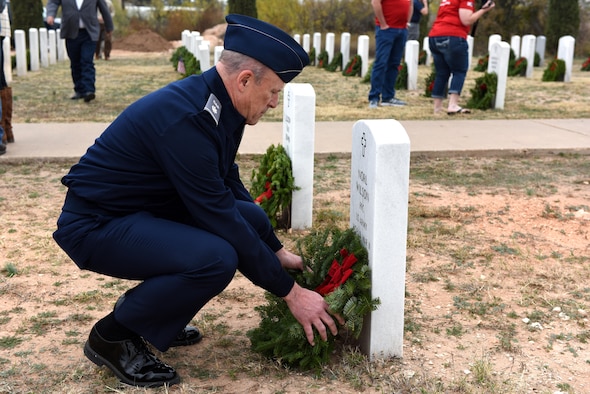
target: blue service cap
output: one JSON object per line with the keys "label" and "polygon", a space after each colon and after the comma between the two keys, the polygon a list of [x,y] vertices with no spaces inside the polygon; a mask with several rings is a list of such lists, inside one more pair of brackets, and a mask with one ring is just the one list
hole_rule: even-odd
{"label": "blue service cap", "polygon": [[286,83],[290,81],[298,75],[309,62],[309,57],[303,48],[288,34],[275,26],[255,18],[236,14],[230,14],[225,17],[228,24],[224,41],[224,48],[230,50],[244,54],[257,60],[271,69]]}

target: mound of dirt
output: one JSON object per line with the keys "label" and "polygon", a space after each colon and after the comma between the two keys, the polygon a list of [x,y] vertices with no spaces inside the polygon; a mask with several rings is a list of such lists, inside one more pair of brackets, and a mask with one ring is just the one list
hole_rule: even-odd
{"label": "mound of dirt", "polygon": [[136,52],[164,52],[173,48],[173,44],[158,34],[148,29],[143,29],[122,38],[113,40],[113,49]]}

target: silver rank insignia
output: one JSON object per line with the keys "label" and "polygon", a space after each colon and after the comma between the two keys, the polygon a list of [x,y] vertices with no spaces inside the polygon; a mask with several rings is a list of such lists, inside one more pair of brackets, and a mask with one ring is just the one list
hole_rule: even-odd
{"label": "silver rank insignia", "polygon": [[214,94],[210,94],[209,98],[206,105],[204,109],[209,112],[215,121],[217,126],[219,123],[219,121],[222,107],[218,99]]}

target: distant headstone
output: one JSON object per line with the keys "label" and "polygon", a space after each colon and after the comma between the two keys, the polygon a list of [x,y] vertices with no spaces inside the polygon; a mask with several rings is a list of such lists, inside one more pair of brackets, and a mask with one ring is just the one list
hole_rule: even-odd
{"label": "distant headstone", "polygon": [[493,34],[489,36],[488,43],[488,54],[491,49],[491,47],[494,43],[503,41],[502,40],[501,35],[497,34]]}
{"label": "distant headstone", "polygon": [[296,42],[301,45],[301,35],[299,34],[294,34],[294,36],[293,37]]}
{"label": "distant headstone", "polygon": [[2,47],[2,48],[4,55],[4,66],[3,64],[5,76],[8,85],[10,86],[12,81],[12,72],[11,49],[11,44],[10,40],[3,40]]}
{"label": "distant headstone", "polygon": [[520,58],[521,48],[521,37],[518,35],[513,35],[510,42],[510,46],[515,55],[516,59]]}
{"label": "distant headstone", "polygon": [[532,78],[533,74],[534,61],[535,49],[536,43],[535,45],[536,36],[532,35],[524,35],[522,38],[522,42],[520,58],[521,57],[527,58],[526,78]]}
{"label": "distant headstone", "polygon": [[540,60],[539,65],[539,67],[543,67],[545,63],[545,59],[546,41],[546,37],[542,35],[541,36],[537,36],[536,41],[536,52],[539,56]]}
{"label": "distant headstone", "polygon": [[321,52],[321,33],[317,32],[316,31],[313,35],[313,47],[315,51],[315,61],[317,62],[319,56]]}
{"label": "distant headstone", "polygon": [[468,50],[468,69],[471,69],[471,65],[473,56],[474,40],[474,37],[470,35],[467,36]]}
{"label": "distant headstone", "polygon": [[190,42],[190,35],[192,33],[188,30],[183,30],[181,33],[181,45],[187,48],[188,49]]}
{"label": "distant headstone", "polygon": [[408,75],[407,88],[409,90],[417,90],[418,71],[419,51],[419,42],[416,40],[410,40],[406,42],[404,58],[407,66]]}
{"label": "distant headstone", "polygon": [[48,30],[49,55],[49,63],[50,65],[58,63],[57,62],[57,40],[56,31],[54,30]]}
{"label": "distant headstone", "polygon": [[57,42],[57,61],[64,61],[68,59],[67,54],[67,52],[65,44],[65,39],[60,38],[60,30],[59,28],[56,32]]}
{"label": "distant headstone", "polygon": [[564,78],[564,82],[570,82],[572,77],[572,70],[574,57],[575,41],[575,37],[568,35],[560,38],[558,42],[558,49],[557,58],[564,61],[566,66],[566,70]]}
{"label": "distant headstone", "polygon": [[223,51],[224,47],[220,45],[214,47],[214,66],[218,62],[221,55]]}
{"label": "distant headstone", "polygon": [[46,28],[39,28],[39,36],[40,44],[39,48],[40,52],[40,61],[41,67],[49,67],[49,51],[48,34]]}
{"label": "distant headstone", "polygon": [[488,73],[496,73],[497,77],[497,86],[494,109],[503,109],[504,105],[508,71],[510,58],[510,54],[511,46],[506,42],[501,42],[495,43],[491,47],[488,65]]}
{"label": "distant headstone", "polygon": [[361,349],[372,358],[403,357],[404,309],[409,180],[410,146],[409,138],[404,128],[398,121],[391,119],[382,120],[360,120],[353,125],[352,143],[350,225],[359,235],[368,252],[372,276],[372,297],[381,300],[378,309],[367,316],[361,336]]}
{"label": "distant headstone", "polygon": [[426,62],[425,64],[429,67],[432,61],[432,54],[429,45],[429,37],[425,37],[424,36],[422,49],[426,52]]}
{"label": "distant headstone", "polygon": [[29,43],[30,71],[38,71],[40,67],[39,60],[39,32],[37,28],[29,28]]}
{"label": "distant headstone", "polygon": [[210,55],[210,48],[209,41],[203,41],[199,46],[199,55],[200,67],[203,72],[208,70],[211,68]]}
{"label": "distant headstone", "polygon": [[362,61],[361,68],[361,77],[363,77],[367,74],[369,67],[369,35],[359,35],[358,39],[357,54],[361,57]]}
{"label": "distant headstone", "polygon": [[300,189],[293,191],[291,207],[291,228],[297,230],[309,228],[312,226],[313,200],[314,149],[315,127],[315,92],[311,84],[305,83],[289,83],[285,85],[283,105],[283,146],[291,160],[295,186]]}
{"label": "distant headstone", "polygon": [[334,33],[327,33],[326,36],[326,50],[328,54],[328,63],[329,63],[333,60],[334,56],[335,37]]}
{"label": "distant headstone", "polygon": [[25,36],[25,32],[20,29],[14,30],[14,35],[16,58],[16,62],[17,76],[23,76],[27,74],[27,59],[26,54],[27,52]]}
{"label": "distant headstone", "polygon": [[302,46],[306,53],[309,53],[310,51],[310,35],[308,34],[304,34],[303,37],[303,42]]}
{"label": "distant headstone", "polygon": [[350,43],[351,37],[350,33],[346,32],[344,32],[341,36],[341,42],[340,46],[342,55],[342,67],[345,67],[348,63],[350,59]]}

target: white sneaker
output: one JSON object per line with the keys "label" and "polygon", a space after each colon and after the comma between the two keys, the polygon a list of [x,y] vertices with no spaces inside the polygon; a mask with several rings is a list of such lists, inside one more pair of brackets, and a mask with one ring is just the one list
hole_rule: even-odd
{"label": "white sneaker", "polygon": [[369,103],[369,108],[371,109],[378,108],[378,101],[374,100],[371,100]]}

